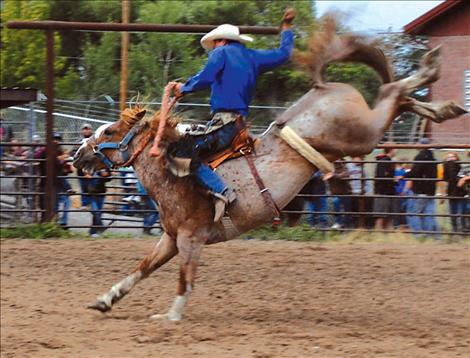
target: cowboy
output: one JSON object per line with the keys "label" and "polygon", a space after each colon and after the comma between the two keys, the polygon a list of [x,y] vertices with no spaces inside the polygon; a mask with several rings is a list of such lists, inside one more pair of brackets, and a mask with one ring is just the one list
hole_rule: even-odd
{"label": "cowboy", "polygon": [[247,49],[244,44],[254,41],[251,37],[239,34],[239,27],[227,24],[221,25],[204,36],[200,41],[203,48],[210,51],[207,64],[199,73],[192,77],[184,84],[176,82],[172,83],[176,97],[204,89],[211,88],[211,112],[214,116],[208,123],[204,135],[197,136],[185,153],[173,153],[177,156],[184,156],[190,154],[192,159],[191,170],[199,184],[208,189],[216,198],[215,207],[216,211],[214,220],[218,221],[225,211],[227,205],[234,201],[236,197],[235,192],[225,184],[217,174],[208,166],[200,161],[200,155],[221,151],[231,145],[232,141],[244,124],[243,120],[248,114],[248,107],[254,94],[257,77],[262,73],[279,66],[287,62],[292,51],[294,34],[290,26],[296,14],[293,9],[287,9],[281,21],[281,36],[279,48],[268,50]]}

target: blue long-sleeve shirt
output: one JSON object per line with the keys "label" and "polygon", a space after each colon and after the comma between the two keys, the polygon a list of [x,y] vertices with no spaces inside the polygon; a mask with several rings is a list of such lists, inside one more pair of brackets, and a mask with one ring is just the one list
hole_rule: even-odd
{"label": "blue long-sleeve shirt", "polygon": [[211,87],[211,97],[210,102],[213,113],[224,111],[232,111],[247,116],[248,112],[248,107],[253,97],[258,75],[283,64],[288,60],[292,51],[294,35],[292,30],[286,30],[281,33],[280,44],[279,48],[268,50],[247,49],[243,44],[235,42],[216,48],[209,53],[208,61],[204,68],[197,74],[189,79],[181,88],[181,93],[187,93],[204,89]]}

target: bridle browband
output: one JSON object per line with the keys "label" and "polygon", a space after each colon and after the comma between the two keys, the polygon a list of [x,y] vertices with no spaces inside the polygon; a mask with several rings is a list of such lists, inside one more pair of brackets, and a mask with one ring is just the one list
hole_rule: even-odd
{"label": "bridle browband", "polygon": [[[134,138],[137,133],[138,129],[136,127],[132,127],[130,130],[119,143],[113,142],[106,142],[102,143],[92,146],[93,153],[99,159],[110,169],[117,167],[126,167],[132,164],[135,159],[143,150],[148,143],[152,134],[150,130],[145,139],[141,143],[141,147],[136,150],[131,156],[129,150],[129,144]],[[115,149],[120,151],[123,161],[122,163],[116,163],[109,159],[102,151],[106,149]]]}

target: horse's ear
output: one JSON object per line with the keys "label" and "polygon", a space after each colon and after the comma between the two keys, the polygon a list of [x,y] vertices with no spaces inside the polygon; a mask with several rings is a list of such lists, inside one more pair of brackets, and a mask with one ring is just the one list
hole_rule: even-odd
{"label": "horse's ear", "polygon": [[140,110],[135,114],[135,115],[138,120],[140,120],[145,116],[146,112],[146,110],[144,109]]}
{"label": "horse's ear", "polygon": [[121,120],[122,120],[129,125],[132,126],[137,122],[141,120],[145,115],[146,114],[146,110],[145,109],[141,109],[135,110],[137,109],[126,108],[121,114]]}

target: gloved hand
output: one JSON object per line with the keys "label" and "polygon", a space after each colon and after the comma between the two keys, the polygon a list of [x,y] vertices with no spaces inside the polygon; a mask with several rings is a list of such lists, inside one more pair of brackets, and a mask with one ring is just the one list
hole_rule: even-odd
{"label": "gloved hand", "polygon": [[283,30],[288,29],[290,28],[292,23],[296,16],[295,10],[292,8],[287,8],[284,13],[283,17],[281,21],[281,29]]}
{"label": "gloved hand", "polygon": [[173,93],[176,98],[180,98],[184,96],[183,95],[180,91],[180,90],[183,85],[183,83],[179,82],[170,82],[169,84],[173,86]]}

